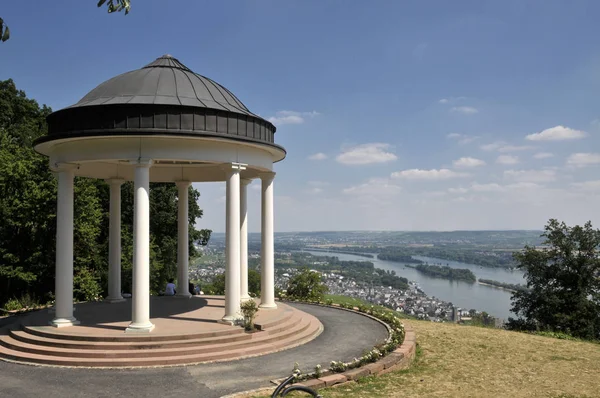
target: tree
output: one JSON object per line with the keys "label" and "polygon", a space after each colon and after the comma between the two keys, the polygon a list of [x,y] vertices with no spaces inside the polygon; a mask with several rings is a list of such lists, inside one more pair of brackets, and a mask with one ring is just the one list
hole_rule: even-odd
{"label": "tree", "polygon": [[[29,296],[39,301],[50,300],[54,291],[57,181],[48,167],[48,159],[32,150],[32,142],[47,133],[46,116],[52,112],[50,108],[39,105],[16,87],[12,80],[0,81],[0,309],[8,299]],[[74,297],[79,300],[92,300],[107,294],[108,253],[109,186],[102,180],[77,177],[74,184]],[[151,291],[157,292],[164,288],[167,279],[176,275],[177,231],[177,188],[174,184],[150,183],[151,223],[150,227],[151,241]],[[122,286],[124,291],[131,292],[131,275],[133,252],[133,183],[126,183],[122,189]],[[195,223],[203,214],[197,203],[200,193],[191,186],[189,192],[189,215],[190,257],[198,255],[193,243],[207,244],[211,235],[211,230],[196,230]]]}
{"label": "tree", "polygon": [[[108,13],[119,12],[124,10],[126,16],[129,12],[131,7],[130,0],[108,0],[107,9]],[[4,22],[2,18],[0,18],[0,41],[3,42],[7,41],[10,37],[10,30],[8,26]],[[102,7],[107,1],[107,0],[99,0],[97,4],[98,7]]]}
{"label": "tree", "polygon": [[294,299],[310,301],[318,301],[322,300],[324,295],[328,290],[327,286],[323,284],[320,274],[306,268],[303,269],[289,280],[287,288],[287,296]]}
{"label": "tree", "polygon": [[600,260],[597,255],[600,242],[600,231],[593,229],[591,223],[587,222],[584,226],[569,227],[563,222],[551,219],[546,226],[544,234],[546,247],[541,250],[527,245],[523,251],[513,254],[518,263],[517,267],[525,272],[528,290],[514,292],[512,296],[512,311],[518,315],[517,319],[509,318],[508,328],[520,330],[537,330],[567,333],[584,339],[600,339]]}

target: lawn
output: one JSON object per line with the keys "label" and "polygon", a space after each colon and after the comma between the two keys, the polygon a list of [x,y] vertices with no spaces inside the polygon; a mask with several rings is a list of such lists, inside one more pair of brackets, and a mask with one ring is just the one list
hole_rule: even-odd
{"label": "lawn", "polygon": [[526,397],[579,398],[600,396],[600,344],[563,340],[495,329],[408,320],[404,322],[416,330],[419,349],[418,358],[411,368],[375,378],[365,378],[358,383],[320,390],[324,398],[365,397]]}

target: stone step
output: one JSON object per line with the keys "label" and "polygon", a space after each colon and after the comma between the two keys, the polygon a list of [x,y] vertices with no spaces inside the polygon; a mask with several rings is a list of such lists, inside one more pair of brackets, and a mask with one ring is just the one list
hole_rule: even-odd
{"label": "stone step", "polygon": [[255,325],[258,330],[267,330],[279,325],[285,322],[293,316],[297,311],[291,307],[286,307],[286,308],[282,315],[278,318],[266,321],[263,322],[260,318],[258,315],[256,322],[255,320]]}
{"label": "stone step", "polygon": [[[153,356],[153,350],[145,351],[146,356],[138,358],[129,357],[125,358],[88,358],[62,357],[17,351],[0,344],[0,357],[21,362],[62,366],[99,367],[132,367],[178,365],[229,360],[243,357],[261,355],[293,347],[311,340],[320,334],[322,327],[321,323],[314,317],[307,315],[302,325],[303,331],[289,334],[285,337],[272,335],[274,341],[264,342],[256,341],[243,347],[233,348],[227,345],[224,346],[225,350],[205,353],[188,353],[180,355],[158,356]],[[307,325],[304,327],[305,321]]]}
{"label": "stone step", "polygon": [[277,333],[259,332],[245,335],[250,337],[238,342],[221,342],[209,344],[179,347],[149,346],[142,346],[131,349],[130,343],[120,343],[123,345],[114,345],[109,348],[99,349],[66,348],[53,345],[41,345],[19,341],[11,336],[0,336],[0,345],[12,350],[32,354],[66,357],[83,358],[139,358],[151,356],[156,357],[176,356],[207,353],[235,349],[243,349],[249,345],[266,344],[286,339],[296,334],[302,334],[310,325],[310,318],[301,318],[296,322],[289,322],[289,327]]}
{"label": "stone step", "polygon": [[[105,341],[95,338],[90,338],[91,341],[75,340],[62,337],[67,333],[57,333],[51,332],[37,333],[37,330],[25,327],[23,330],[11,330],[9,333],[12,338],[21,342],[35,345],[70,349],[97,350],[135,350],[188,347],[218,344],[231,343],[242,341],[251,340],[255,334],[245,334],[241,328],[235,328],[237,333],[223,336],[198,338],[194,339],[187,338],[168,340],[161,340],[157,341],[145,339],[137,339],[133,341]],[[292,313],[281,318],[285,323],[279,325],[278,330],[268,329],[263,332],[269,334],[283,331],[288,328],[292,328],[300,322],[303,317]],[[56,337],[41,337],[51,335]]]}
{"label": "stone step", "polygon": [[63,340],[84,341],[113,342],[159,342],[211,338],[241,334],[245,332],[240,328],[230,328],[218,330],[194,333],[164,334],[133,334],[105,335],[92,335],[81,333],[79,334],[69,331],[64,332],[59,329],[45,326],[22,326],[27,333],[41,337]]}

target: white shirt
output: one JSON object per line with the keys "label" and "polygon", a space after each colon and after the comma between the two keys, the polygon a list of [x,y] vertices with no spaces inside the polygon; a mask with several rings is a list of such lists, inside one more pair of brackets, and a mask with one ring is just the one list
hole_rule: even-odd
{"label": "white shirt", "polygon": [[175,284],[173,283],[167,283],[165,293],[166,296],[173,296],[175,293]]}

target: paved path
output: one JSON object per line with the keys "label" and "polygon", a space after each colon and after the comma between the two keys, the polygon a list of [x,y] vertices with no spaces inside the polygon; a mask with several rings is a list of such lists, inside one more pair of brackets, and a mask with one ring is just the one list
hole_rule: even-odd
{"label": "paved path", "polygon": [[27,398],[40,395],[45,398],[82,397],[100,397],[113,398],[122,396],[196,398],[216,398],[238,391],[268,386],[270,380],[288,375],[293,368],[294,362],[298,362],[304,371],[311,371],[317,363],[327,368],[331,360],[349,360],[362,355],[363,351],[384,340],[387,334],[382,325],[366,317],[346,311],[309,305],[293,304],[299,309],[318,317],[324,326],[324,332],[314,340],[304,345],[277,353],[259,357],[235,361],[174,368],[127,370],[105,370],[71,369],[18,365],[0,361],[0,395],[15,398]]}

